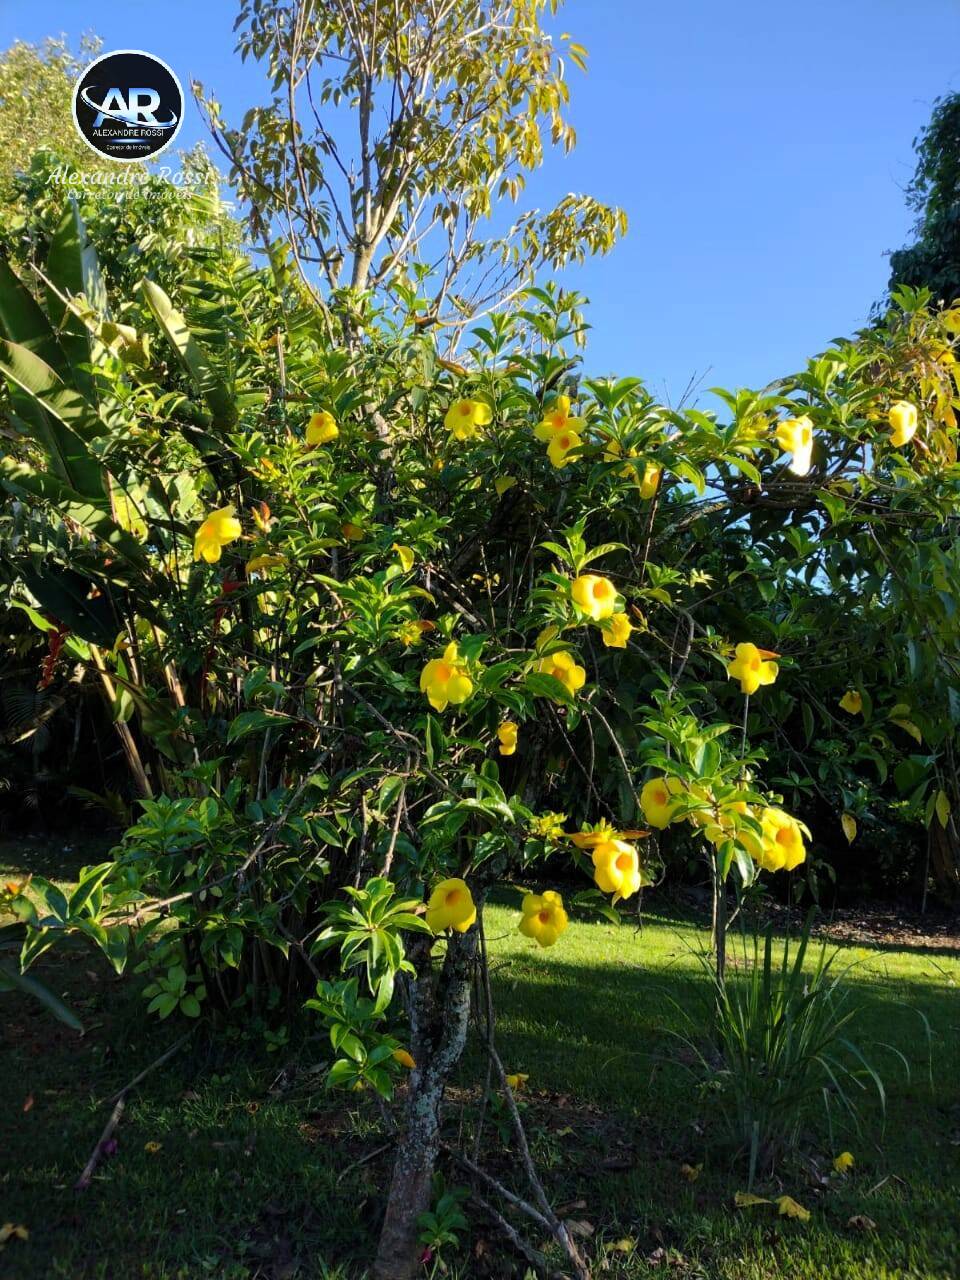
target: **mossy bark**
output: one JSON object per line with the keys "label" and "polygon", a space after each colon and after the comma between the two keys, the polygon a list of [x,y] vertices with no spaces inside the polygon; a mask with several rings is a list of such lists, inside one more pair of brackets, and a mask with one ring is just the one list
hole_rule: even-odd
{"label": "mossy bark", "polygon": [[431,1183],[440,1144],[441,1107],[447,1082],[465,1047],[470,1007],[471,976],[477,950],[478,932],[476,925],[465,934],[451,934],[440,976],[435,974],[427,947],[415,957],[416,975],[412,984],[411,1015],[411,1043],[416,1064],[411,1077],[374,1270],[377,1280],[410,1280],[421,1271],[418,1216],[430,1208]]}

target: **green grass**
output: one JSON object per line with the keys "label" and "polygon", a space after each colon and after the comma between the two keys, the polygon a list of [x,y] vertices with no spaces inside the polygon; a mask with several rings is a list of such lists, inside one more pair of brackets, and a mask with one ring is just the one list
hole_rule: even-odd
{"label": "green grass", "polygon": [[[494,905],[487,916],[502,1054],[508,1070],[529,1073],[525,1112],[534,1149],[554,1201],[594,1230],[585,1242],[611,1276],[725,1280],[943,1280],[960,1274],[957,1186],[960,1179],[960,960],[955,953],[849,948],[843,957],[860,1007],[856,1036],[883,1074],[888,1096],[885,1126],[875,1102],[865,1095],[862,1134],[840,1128],[831,1143],[820,1118],[811,1126],[807,1147],[782,1165],[776,1180],[756,1189],[771,1196],[787,1192],[812,1212],[807,1224],[779,1218],[772,1206],[734,1210],[733,1192],[745,1186],[745,1173],[715,1142],[671,1031],[682,1029],[674,1001],[689,1009],[704,981],[694,950],[704,935],[689,923],[655,917],[642,930],[576,921],[554,950],[542,952],[515,932],[516,911]],[[308,1025],[289,1050],[269,1055],[259,1035],[209,1041],[199,1036],[132,1094],[119,1128],[117,1155],[103,1161],[89,1191],[71,1189],[109,1114],[108,1097],[182,1034],[184,1026],[145,1021],[134,982],[119,981],[93,951],[73,950],[42,959],[38,973],[76,1006],[88,1029],[81,1040],[19,996],[3,996],[0,1077],[5,1082],[0,1170],[0,1220],[24,1223],[32,1234],[0,1252],[2,1280],[128,1280],[353,1277],[366,1275],[390,1154],[356,1164],[383,1143],[374,1107],[365,1095],[328,1095],[321,1086],[326,1037]],[[472,1239],[450,1262],[463,1277],[511,1274],[498,1239],[469,1205]],[[0,877],[33,867],[69,883],[72,864],[32,844],[21,850],[0,844]],[[450,1102],[449,1125],[454,1132],[476,1062],[469,1058]],[[846,1180],[828,1175],[831,1157],[845,1147],[855,1152],[857,1168]],[[911,1080],[879,1042],[894,1044],[911,1062]],[[920,1012],[932,1028],[933,1091],[928,1080],[928,1047]],[[684,1162],[705,1167],[693,1184],[679,1173]],[[512,1178],[513,1160],[493,1154],[492,1165]],[[847,1224],[859,1214],[877,1223],[869,1232]],[[481,1262],[465,1251],[479,1240],[487,1247]],[[628,1241],[629,1252],[608,1251],[609,1244]]]}

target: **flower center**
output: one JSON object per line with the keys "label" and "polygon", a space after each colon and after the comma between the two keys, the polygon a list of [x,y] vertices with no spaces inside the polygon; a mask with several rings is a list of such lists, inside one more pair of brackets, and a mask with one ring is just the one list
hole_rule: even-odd
{"label": "flower center", "polygon": [[622,872],[626,872],[632,867],[633,863],[632,855],[625,853],[621,853],[616,860],[616,868]]}
{"label": "flower center", "polygon": [[465,417],[470,415],[471,411],[471,406],[469,401],[465,401],[460,403],[459,411],[461,415]]}
{"label": "flower center", "polygon": [[547,910],[541,910],[538,914],[538,918],[541,923],[546,924],[550,922],[551,916],[550,912]]}
{"label": "flower center", "polygon": [[448,906],[453,906],[458,902],[461,896],[461,891],[458,889],[453,889],[448,891],[445,897],[445,904]]}
{"label": "flower center", "polygon": [[598,580],[593,586],[592,593],[595,599],[601,600],[606,598],[610,595],[609,584],[602,580]]}
{"label": "flower center", "polygon": [[777,832],[775,839],[778,844],[783,845],[789,845],[792,841],[792,833],[788,827],[781,827]]}
{"label": "flower center", "polygon": [[663,806],[668,803],[668,794],[665,789],[662,788],[655,791],[653,796],[654,802],[658,805]]}

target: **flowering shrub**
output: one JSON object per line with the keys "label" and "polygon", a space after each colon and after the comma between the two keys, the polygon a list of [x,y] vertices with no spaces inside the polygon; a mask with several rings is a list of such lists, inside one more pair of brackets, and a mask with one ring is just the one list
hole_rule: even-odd
{"label": "flowering shrub", "polygon": [[[886,328],[834,349],[771,393],[724,396],[731,418],[661,406],[638,380],[579,379],[569,343],[583,330],[578,298],[545,288],[473,331],[462,364],[441,356],[430,334],[390,313],[369,316],[366,342],[347,327],[337,341],[301,291],[227,260],[207,262],[198,319],[220,333],[218,360],[152,282],[126,310],[137,352],[89,297],[43,310],[12,272],[5,279],[3,367],[17,451],[0,461],[0,484],[17,502],[3,556],[19,603],[39,629],[57,628],[61,654],[101,683],[141,801],[111,861],[85,870],[70,900],[39,876],[12,900],[25,928],[24,965],[66,933],[84,933],[122,970],[133,953],[158,1015],[224,1013],[285,994],[310,1001],[331,1032],[331,1085],[373,1089],[386,1098],[407,1078],[406,1109],[378,1263],[381,1275],[408,1274],[438,1155],[442,1091],[464,1048],[486,893],[498,882],[522,886],[516,927],[539,948],[561,947],[568,920],[586,908],[614,913],[657,879],[677,833],[707,864],[714,884],[721,955],[727,885],[808,866],[810,831],[792,809],[815,789],[851,820],[871,803],[857,769],[894,758],[898,733],[931,749],[896,763],[946,831],[950,810],[949,742],[928,711],[952,680],[955,646],[944,596],[956,569],[954,543],[941,531],[957,497],[951,322],[906,295]],[[934,605],[902,615],[915,691],[903,702],[902,654],[887,634],[875,659],[863,660],[863,629],[884,637],[891,607],[929,589],[910,574],[920,528]],[[839,700],[851,765],[809,777],[802,744],[835,727]],[[581,1275],[583,1262],[563,1225],[538,1198],[538,1212]],[[489,1023],[486,1045],[512,1121],[520,1126]],[[848,586],[869,598],[854,633]],[[862,685],[850,690],[844,653],[855,654]],[[575,870],[582,879],[562,897],[552,886]]]}

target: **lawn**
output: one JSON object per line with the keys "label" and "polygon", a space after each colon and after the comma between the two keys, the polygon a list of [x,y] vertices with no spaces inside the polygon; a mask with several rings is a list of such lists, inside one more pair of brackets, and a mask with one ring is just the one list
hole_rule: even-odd
{"label": "lawn", "polygon": [[[811,1125],[808,1143],[756,1190],[768,1197],[788,1193],[811,1211],[807,1223],[780,1218],[773,1206],[733,1207],[746,1174],[714,1140],[674,1032],[704,991],[697,951],[706,936],[695,924],[656,913],[639,929],[575,921],[557,947],[543,953],[515,932],[516,911],[494,905],[487,923],[499,1016],[500,1047],[508,1069],[530,1075],[523,1095],[532,1144],[551,1191],[605,1274],[734,1280],[931,1280],[960,1274],[960,1032],[958,951],[845,946],[843,960],[859,1007],[856,1036],[880,1070],[888,1093],[885,1122],[875,1101],[865,1097],[862,1132],[840,1127],[831,1139],[819,1115]],[[19,996],[5,995],[0,1074],[5,1083],[0,1220],[25,1224],[30,1239],[9,1241],[0,1255],[1,1280],[42,1277],[165,1280],[208,1276],[273,1280],[363,1276],[370,1256],[389,1157],[375,1107],[365,1095],[327,1094],[322,1084],[327,1039],[308,1024],[273,1053],[259,1028],[213,1042],[199,1033],[131,1095],[117,1133],[117,1152],[101,1162],[89,1190],[72,1187],[101,1132],[114,1093],[183,1034],[184,1026],[143,1020],[135,981],[121,981],[90,951],[73,950],[42,959],[38,972],[59,992],[66,993],[87,1027],[81,1039]],[[448,1259],[454,1276],[521,1275],[479,1212],[467,1205],[471,1237]],[[76,863],[58,850],[0,845],[0,875],[17,874],[29,864],[68,883]],[[451,1131],[472,1101],[470,1059],[449,1098]],[[844,1179],[830,1173],[831,1157],[845,1147],[856,1155],[856,1169]],[[884,1044],[898,1047],[910,1063],[910,1080]],[[683,1164],[704,1167],[692,1183],[680,1172]],[[510,1178],[512,1160],[490,1158]]]}

